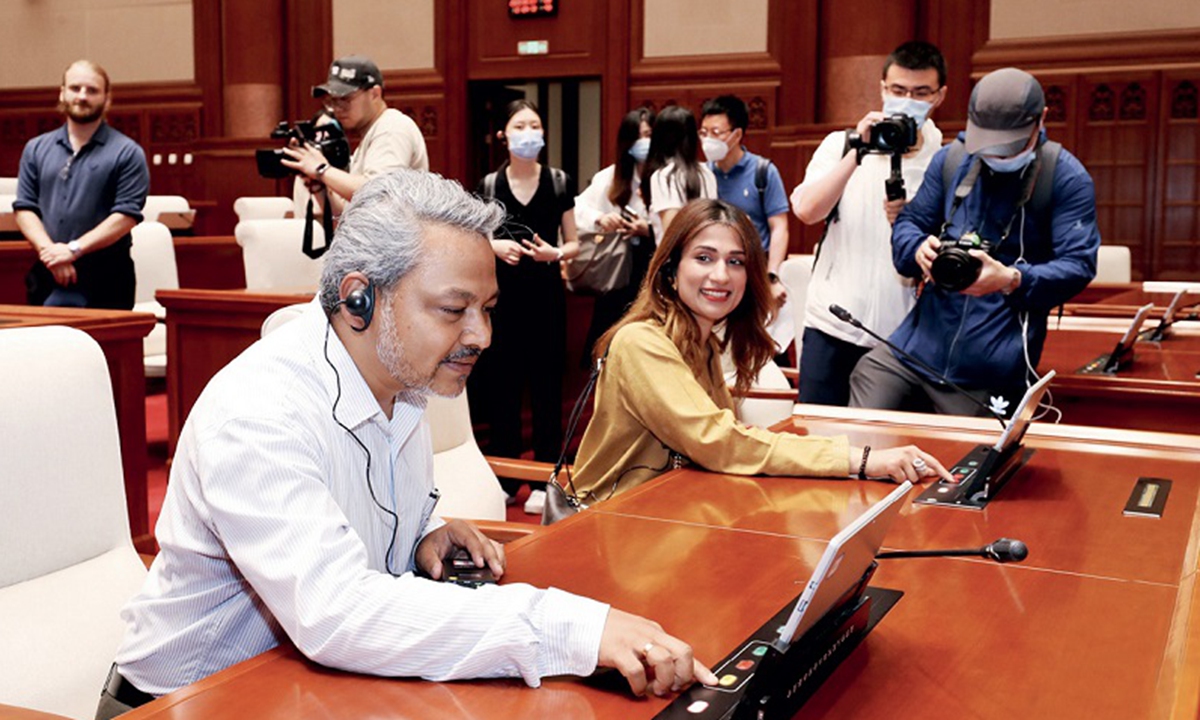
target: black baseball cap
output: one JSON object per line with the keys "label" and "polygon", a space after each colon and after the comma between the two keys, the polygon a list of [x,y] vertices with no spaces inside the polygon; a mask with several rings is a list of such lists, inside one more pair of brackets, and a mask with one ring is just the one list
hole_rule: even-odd
{"label": "black baseball cap", "polygon": [[1027,72],[1014,68],[1004,68],[985,75],[974,88],[970,96],[966,137],[966,151],[971,154],[982,153],[1004,157],[1015,155],[1027,145],[1034,129],[1040,122],[1045,106],[1043,90],[1035,78]]}
{"label": "black baseball cap", "polygon": [[382,84],[381,74],[375,63],[365,56],[353,55],[337,59],[331,65],[327,82],[322,85],[314,86],[312,92],[313,98],[320,98],[326,95],[337,97],[344,97],[360,90]]}

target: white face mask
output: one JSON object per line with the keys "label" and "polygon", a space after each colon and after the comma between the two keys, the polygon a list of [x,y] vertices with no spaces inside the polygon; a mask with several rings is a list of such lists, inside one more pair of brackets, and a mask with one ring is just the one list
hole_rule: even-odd
{"label": "white face mask", "polygon": [[628,152],[636,161],[640,163],[645,162],[648,157],[650,142],[650,138],[639,138],[630,148]]}
{"label": "white face mask", "polygon": [[888,116],[902,114],[914,119],[919,129],[923,124],[934,107],[932,103],[907,97],[895,97],[886,92],[883,95],[883,113]]}
{"label": "white face mask", "polygon": [[982,159],[995,173],[1014,173],[1022,170],[1032,162],[1036,148],[1030,148],[1010,158],[1000,158],[984,155]]}
{"label": "white face mask", "polygon": [[724,159],[728,155],[729,147],[725,142],[713,137],[706,137],[702,139],[702,149],[705,156],[708,161],[716,163]]}
{"label": "white face mask", "polygon": [[545,145],[542,130],[525,130],[512,133],[507,136],[509,150],[517,157],[526,160],[535,159]]}

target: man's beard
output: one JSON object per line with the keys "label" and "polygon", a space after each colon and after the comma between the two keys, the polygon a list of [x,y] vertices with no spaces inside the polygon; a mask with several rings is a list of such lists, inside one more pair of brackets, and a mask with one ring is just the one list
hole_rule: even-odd
{"label": "man's beard", "polygon": [[59,111],[77,123],[86,124],[96,121],[103,117],[105,110],[104,105],[89,105],[85,107],[73,103],[59,102]]}

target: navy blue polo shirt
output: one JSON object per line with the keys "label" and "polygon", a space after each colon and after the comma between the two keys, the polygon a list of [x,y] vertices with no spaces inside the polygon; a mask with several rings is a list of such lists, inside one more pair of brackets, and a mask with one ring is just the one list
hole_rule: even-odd
{"label": "navy blue polo shirt", "polygon": [[768,218],[789,212],[789,203],[780,174],[773,163],[769,164],[765,191],[760,198],[755,182],[755,177],[759,156],[743,148],[743,156],[727,174],[714,163],[708,163],[716,177],[719,198],[740,208],[748,215],[758,232],[764,251],[769,250],[770,236]]}
{"label": "navy blue polo shirt", "polygon": [[[140,221],[149,187],[149,172],[141,146],[103,121],[88,143],[76,155],[71,148],[66,125],[37,137],[27,143],[21,158],[17,197],[13,204],[13,209],[34,211],[41,219],[49,236],[56,242],[65,243],[77,238],[94,228],[115,211]],[[129,241],[127,236],[115,243],[128,249]]]}

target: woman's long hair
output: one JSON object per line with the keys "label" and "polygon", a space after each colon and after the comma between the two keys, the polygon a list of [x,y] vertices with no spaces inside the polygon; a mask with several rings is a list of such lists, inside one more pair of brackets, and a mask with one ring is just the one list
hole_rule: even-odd
{"label": "woman's long hair", "polygon": [[613,180],[608,193],[608,198],[618,209],[627,205],[632,195],[632,182],[637,162],[628,152],[640,137],[641,125],[645,121],[652,129],[655,123],[655,116],[649,109],[642,107],[629,112],[623,119],[618,130]]}
{"label": "woman's long hair", "polygon": [[724,337],[715,343],[720,352],[729,346],[736,373],[735,387],[740,393],[749,389],[759,372],[775,356],[775,344],[765,329],[773,300],[767,276],[766,262],[755,227],[741,210],[722,200],[700,199],[687,204],[675,218],[655,252],[637,297],[625,315],[595,343],[595,358],[603,357],[618,330],[628,324],[642,320],[660,323],[698,379],[709,372],[708,348],[700,342],[700,330],[692,312],[682,301],[675,287],[676,272],[687,244],[701,231],[714,224],[729,226],[738,237],[744,250],[747,280],[745,293],[740,303],[724,320]]}
{"label": "woman's long hair", "polygon": [[698,198],[702,190],[702,177],[699,163],[696,158],[699,145],[698,126],[694,115],[686,108],[672,105],[665,108],[657,115],[652,132],[649,156],[643,171],[645,180],[641,185],[641,192],[647,209],[651,208],[652,196],[650,178],[654,172],[674,162],[673,177],[678,176],[682,178],[686,199],[691,200]]}

